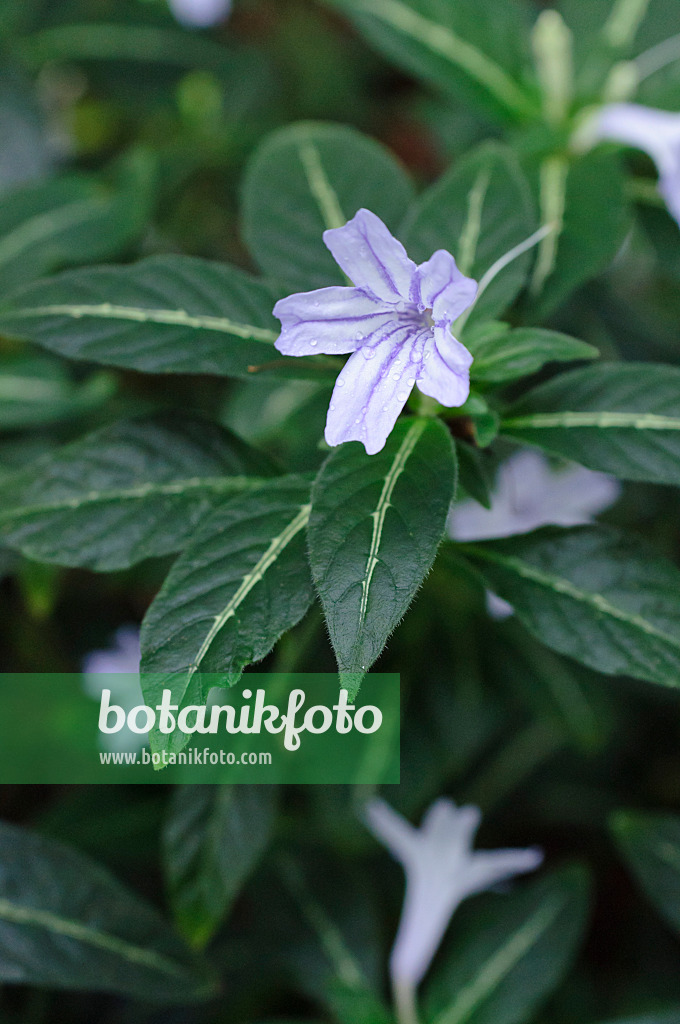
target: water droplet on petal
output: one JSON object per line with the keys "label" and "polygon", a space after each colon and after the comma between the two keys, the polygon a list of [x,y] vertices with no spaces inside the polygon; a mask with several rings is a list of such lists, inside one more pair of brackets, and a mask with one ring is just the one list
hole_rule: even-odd
{"label": "water droplet on petal", "polygon": [[382,411],[386,413],[389,409],[389,405],[388,404],[384,404],[382,407]]}
{"label": "water droplet on petal", "polygon": [[395,373],[392,374],[392,379],[395,381],[399,381],[400,379],[400,374],[395,372]]}
{"label": "water droplet on petal", "polygon": [[375,351],[372,347],[365,346],[362,350],[365,359],[369,360],[375,358]]}
{"label": "water droplet on petal", "polygon": [[343,387],[345,383],[345,382],[342,378],[338,377],[336,381],[336,386],[339,387]]}
{"label": "water droplet on petal", "polygon": [[329,408],[332,413],[334,411],[336,407],[334,403],[331,403]]}
{"label": "water droplet on petal", "polygon": [[414,386],[416,382],[414,377],[409,377],[407,380],[407,384],[410,388]]}
{"label": "water droplet on petal", "polygon": [[319,308],[320,304],[319,300],[318,299],[313,301],[313,307],[315,308]]}
{"label": "water droplet on petal", "polygon": [[397,393],[397,400],[401,402],[405,402],[406,401],[408,396],[406,392],[401,391]]}
{"label": "water droplet on petal", "polygon": [[361,332],[357,332],[355,336],[355,340],[360,341],[364,339],[364,334]]}
{"label": "water droplet on petal", "polygon": [[310,341],[310,346],[312,347],[316,347],[318,344],[318,340],[316,339],[314,339]]}
{"label": "water droplet on petal", "polygon": [[361,417],[357,417],[355,420],[355,424],[360,424],[361,422]]}

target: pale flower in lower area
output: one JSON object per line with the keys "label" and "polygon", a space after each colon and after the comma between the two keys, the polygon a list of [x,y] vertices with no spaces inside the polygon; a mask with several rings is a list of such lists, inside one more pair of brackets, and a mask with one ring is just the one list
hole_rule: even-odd
{"label": "pale flower in lower area", "polygon": [[225,20],[231,12],[232,0],[168,0],[170,9],[177,21],[188,27],[207,28],[218,24]]}
{"label": "pale flower in lower area", "polygon": [[[111,689],[111,703],[119,705],[127,713],[133,708],[144,704],[139,675],[141,658],[139,629],[135,626],[122,626],[116,630],[112,648],[96,650],[86,655],[82,662],[83,687],[87,695],[100,702],[103,689]],[[144,745],[146,735],[134,733],[125,725],[119,732],[108,734],[100,734],[101,745],[110,750],[116,751],[121,750],[132,751]]]}
{"label": "pale flower in lower area", "polygon": [[370,830],[403,866],[406,874],[406,894],[399,928],[390,959],[390,971],[396,992],[413,991],[425,974],[442,939],[452,915],[462,901],[511,877],[537,869],[542,861],[542,853],[535,849],[504,849],[489,851],[473,851],[472,844],[482,816],[475,806],[457,807],[451,800],[442,798],[434,802],[423,817],[420,828],[415,827],[382,800],[375,798],[366,803],[364,818]]}
{"label": "pale flower in lower area", "polygon": [[630,103],[604,105],[584,127],[581,133],[587,141],[613,140],[643,150],[655,161],[659,174],[659,190],[671,214],[680,226],[680,114]]}
{"label": "pale flower in lower area", "polygon": [[[573,526],[587,524],[599,513],[611,506],[620,495],[621,486],[618,480],[605,474],[576,465],[557,471],[553,470],[547,458],[532,450],[523,450],[512,455],[499,469],[490,509],[469,498],[455,504],[449,516],[448,531],[451,539],[467,542],[498,538],[525,533],[546,525]],[[512,607],[502,599],[488,592],[487,607],[492,618],[502,619],[514,613]]]}
{"label": "pale flower in lower area", "polygon": [[474,302],[478,285],[459,271],[452,255],[440,249],[427,261],[417,266],[408,256],[404,248],[375,214],[362,208],[344,227],[325,231],[322,238],[338,264],[356,287],[333,286],[288,296],[276,303],[273,314],[281,320],[282,330],[275,347],[285,355],[352,354],[337,378],[328,413],[324,438],[331,447],[353,439],[363,443],[369,455],[381,451],[414,386],[446,407],[459,407],[468,399],[471,353],[450,333],[453,322]]}

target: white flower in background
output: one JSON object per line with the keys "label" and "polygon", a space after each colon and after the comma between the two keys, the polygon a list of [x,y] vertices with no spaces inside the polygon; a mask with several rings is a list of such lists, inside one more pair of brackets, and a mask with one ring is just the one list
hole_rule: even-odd
{"label": "white flower in background", "polygon": [[[465,499],[455,504],[449,516],[448,531],[452,539],[464,542],[499,538],[525,533],[546,525],[573,526],[586,524],[616,501],[622,487],[616,478],[575,465],[559,471],[553,470],[547,458],[532,450],[523,450],[512,455],[499,469],[490,510],[472,499]],[[504,618],[513,613],[511,605],[487,591],[487,608],[493,618]]]}
{"label": "white flower in background", "polygon": [[479,808],[472,806],[457,807],[453,801],[444,798],[436,800],[425,813],[420,828],[416,828],[381,799],[375,798],[367,802],[364,811],[365,821],[376,838],[383,843],[404,868],[406,876],[406,891],[400,924],[390,959],[390,970],[401,1021],[412,1020],[415,989],[425,974],[440,944],[452,915],[461,902],[472,895],[483,891],[510,877],[537,869],[542,861],[542,853],[536,849],[505,849],[490,851],[472,851],[472,843],[481,819]]}
{"label": "white flower in background", "polygon": [[[121,626],[114,634],[114,644],[111,648],[93,651],[84,657],[82,666],[83,688],[88,695],[99,702],[104,688],[111,689],[111,703],[120,705],[127,712],[144,703],[139,677],[141,656],[139,628],[132,626]],[[134,733],[125,725],[118,733],[100,734],[100,740],[105,749],[116,751],[131,751],[143,747],[146,735]],[[106,679],[109,674],[115,674],[114,678]]]}
{"label": "white flower in background", "polygon": [[218,24],[227,19],[231,11],[232,0],[168,0],[170,9],[177,21],[188,27],[207,28]]}
{"label": "white flower in background", "polygon": [[659,190],[671,214],[680,226],[680,114],[630,103],[608,104],[598,111],[582,130],[582,137],[592,143],[603,140],[612,140],[643,150],[655,161],[659,174]]}

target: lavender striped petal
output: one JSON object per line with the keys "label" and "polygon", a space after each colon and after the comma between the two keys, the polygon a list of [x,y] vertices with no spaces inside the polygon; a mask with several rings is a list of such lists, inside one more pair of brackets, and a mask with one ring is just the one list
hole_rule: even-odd
{"label": "lavender striped petal", "polygon": [[381,220],[373,213],[365,209],[360,209],[355,216],[342,227],[325,231],[323,235],[324,242],[337,263],[355,285],[376,298],[392,304],[410,300],[412,284],[417,267],[408,256],[402,244],[394,238]]}
{"label": "lavender striped petal", "polygon": [[415,338],[411,326],[392,326],[390,330],[384,328],[381,340],[373,347],[366,345],[352,355],[338,377],[329,408],[325,433],[326,442],[331,446],[356,439],[363,443],[368,454],[374,454],[382,449],[415,383],[419,365],[414,357]]}
{"label": "lavender striped petal", "polygon": [[274,346],[283,354],[297,356],[319,353],[330,354],[344,354],[354,351],[372,332],[388,323],[393,317],[393,313],[356,288],[337,286],[291,295],[277,302],[273,311],[282,324],[282,333]]}
{"label": "lavender striped petal", "polygon": [[417,269],[418,300],[421,305],[433,311],[433,320],[438,323],[443,322],[450,324],[466,309],[472,304],[477,292],[477,283],[460,272],[452,255],[444,250],[437,250],[428,261],[419,265]]}
{"label": "lavender striped petal", "polygon": [[425,358],[418,380],[418,387],[421,392],[448,407],[459,407],[466,401],[470,391],[469,368],[472,362],[472,357],[466,348],[452,336],[447,328],[435,326],[432,338],[428,339],[425,351]]}

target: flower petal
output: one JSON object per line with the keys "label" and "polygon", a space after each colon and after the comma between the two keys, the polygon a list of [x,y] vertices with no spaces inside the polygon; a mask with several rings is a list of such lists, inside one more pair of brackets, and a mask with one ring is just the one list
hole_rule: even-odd
{"label": "flower petal", "polygon": [[416,273],[416,265],[408,256],[402,244],[393,237],[383,222],[370,211],[361,208],[354,217],[340,228],[326,230],[323,235],[324,242],[338,264],[356,286],[378,299],[391,303],[410,300],[412,282]]}
{"label": "flower petal", "polygon": [[435,326],[432,338],[426,343],[422,367],[417,381],[419,390],[447,407],[459,407],[466,401],[470,391],[469,368],[473,360],[471,355],[465,347],[453,337],[447,327]]}
{"label": "flower petal", "polygon": [[471,895],[485,890],[508,878],[534,870],[543,862],[543,853],[534,847],[525,849],[511,849],[487,851],[475,851],[466,865],[461,885],[465,890],[465,895]]}
{"label": "flower petal", "polygon": [[392,977],[395,981],[415,986],[420,982],[428,969],[445,933],[452,915],[465,895],[465,890],[449,880],[439,877],[436,871],[424,871],[417,865],[407,877],[406,893],[399,927],[390,958],[390,969]]}
{"label": "flower petal", "polygon": [[460,856],[469,851],[481,820],[481,811],[474,805],[457,806],[453,801],[447,798],[440,798],[432,804],[423,817],[420,828],[422,837],[433,849],[437,858],[443,856]]}
{"label": "flower petal", "polygon": [[477,282],[461,273],[456,264],[454,257],[445,250],[437,250],[428,261],[419,265],[417,269],[418,296],[416,300],[423,306],[433,311],[433,320],[437,323],[445,323],[449,325],[472,304],[477,292]]}
{"label": "flower petal", "polygon": [[680,140],[680,115],[672,112],[655,109],[636,104],[608,104],[600,110],[593,130],[599,139],[609,139],[621,142],[646,151],[657,163],[661,171],[670,169],[668,161]]}
{"label": "flower petal", "polygon": [[393,317],[393,313],[358,289],[348,287],[334,286],[303,293],[296,293],[278,301],[274,307],[273,313],[282,322],[282,332],[274,346],[283,354],[297,356],[319,353],[330,354],[343,354],[354,351],[362,340],[375,329],[384,325]]}
{"label": "flower petal", "polygon": [[410,822],[397,812],[385,801],[377,797],[368,800],[364,808],[364,819],[370,830],[377,839],[383,843],[393,856],[405,866],[410,865],[418,851],[418,832]]}
{"label": "flower petal", "polygon": [[330,447],[347,441],[357,440],[363,443],[368,454],[374,454],[382,449],[415,383],[420,363],[412,358],[416,339],[411,325],[392,325],[388,328],[383,328],[379,342],[374,345],[364,345],[352,355],[338,377],[332,396],[326,423],[325,438]]}
{"label": "flower petal", "polygon": [[590,138],[615,140],[642,149],[655,161],[659,172],[659,189],[672,216],[680,223],[680,114],[634,104],[608,104],[601,109],[588,129]]}

